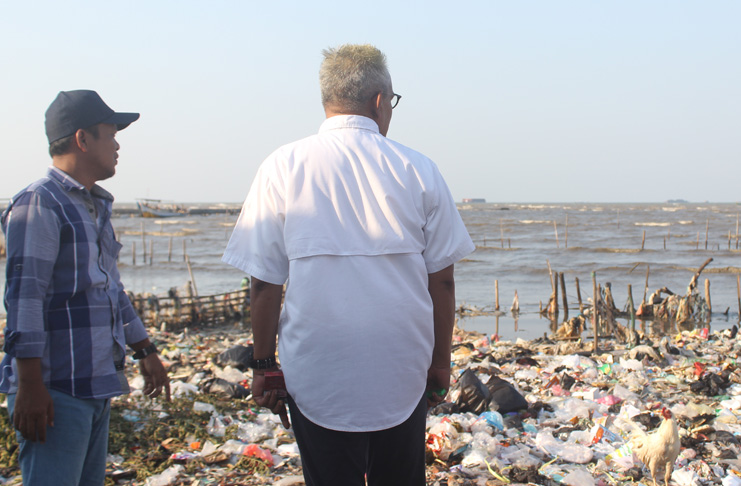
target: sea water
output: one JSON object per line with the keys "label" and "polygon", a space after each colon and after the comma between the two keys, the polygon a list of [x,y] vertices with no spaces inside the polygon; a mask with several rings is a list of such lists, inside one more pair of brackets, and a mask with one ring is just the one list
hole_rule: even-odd
{"label": "sea water", "polygon": [[[648,295],[663,286],[683,296],[694,273],[709,258],[714,259],[704,270],[697,284],[697,291],[704,295],[705,278],[709,280],[713,314],[710,328],[727,328],[738,322],[737,278],[741,269],[738,230],[740,205],[707,203],[619,204],[572,203],[564,204],[526,204],[489,203],[459,205],[459,209],[477,250],[455,266],[457,305],[491,312],[495,311],[495,283],[499,283],[499,316],[465,317],[458,321],[460,328],[498,335],[503,339],[532,339],[553,331],[554,324],[539,314],[540,307],[546,305],[551,294],[550,272],[564,272],[570,318],[578,313],[576,279],[579,279],[581,297],[585,305],[592,296],[592,273],[600,286],[610,282],[616,305],[622,309],[626,306],[630,284],[636,308],[643,298],[648,270]],[[128,290],[165,295],[170,288],[183,288],[191,279],[200,295],[223,293],[239,288],[246,275],[220,261],[238,215],[233,213],[146,220],[137,216],[114,216],[113,224],[122,246],[119,263],[122,280]],[[516,291],[519,297],[520,313],[516,318],[509,312]]]}

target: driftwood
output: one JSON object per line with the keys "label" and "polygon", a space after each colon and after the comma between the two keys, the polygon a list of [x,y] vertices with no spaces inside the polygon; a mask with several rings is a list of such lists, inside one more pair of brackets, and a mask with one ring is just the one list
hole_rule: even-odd
{"label": "driftwood", "polygon": [[644,319],[650,319],[662,321],[675,321],[678,325],[694,321],[698,322],[708,320],[711,310],[709,306],[709,286],[706,290],[706,297],[704,298],[696,292],[697,283],[701,273],[713,259],[709,257],[698,269],[691,279],[687,289],[687,293],[683,296],[675,294],[665,286],[652,293],[646,302],[641,304],[635,315]]}
{"label": "driftwood", "polygon": [[[710,317],[710,299],[709,284],[706,284],[706,297],[701,296],[696,290],[699,277],[702,272],[713,259],[709,258],[698,269],[692,277],[685,296],[675,294],[666,287],[660,288],[647,297],[649,269],[647,268],[643,300],[637,311],[633,308],[632,290],[629,285],[629,295],[625,310],[621,311],[615,304],[610,283],[605,283],[604,288],[596,283],[596,274],[592,273],[593,287],[592,305],[575,318],[570,319],[566,318],[551,337],[558,340],[572,340],[580,338],[586,327],[587,317],[591,320],[594,333],[594,349],[598,349],[598,340],[603,337],[613,337],[620,342],[637,342],[637,334],[634,328],[635,317],[663,322],[674,322],[678,325],[697,322],[704,322]],[[557,271],[551,279],[553,286],[549,305],[540,312],[546,314],[552,307],[553,301],[557,299],[557,285],[559,275]],[[617,321],[618,317],[631,319],[630,328]],[[741,278],[739,284],[739,304],[741,308]]]}

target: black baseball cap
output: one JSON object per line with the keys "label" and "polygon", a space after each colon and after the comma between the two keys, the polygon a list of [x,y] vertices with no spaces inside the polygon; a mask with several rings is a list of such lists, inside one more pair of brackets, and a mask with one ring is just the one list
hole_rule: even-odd
{"label": "black baseball cap", "polygon": [[50,144],[55,141],[74,134],[77,130],[87,128],[100,123],[108,123],[117,125],[118,130],[122,130],[140,117],[140,113],[117,113],[105,104],[97,92],[90,90],[74,90],[72,91],[61,91],[46,111],[45,125],[47,138]]}

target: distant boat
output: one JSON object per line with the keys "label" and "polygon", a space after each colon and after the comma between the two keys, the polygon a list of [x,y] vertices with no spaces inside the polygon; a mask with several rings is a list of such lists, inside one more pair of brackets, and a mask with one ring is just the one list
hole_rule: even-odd
{"label": "distant boat", "polygon": [[483,198],[465,198],[461,201],[464,203],[486,203],[486,200]]}
{"label": "distant boat", "polygon": [[142,217],[151,218],[163,218],[184,216],[188,214],[188,210],[178,204],[165,202],[161,200],[153,199],[137,199],[136,202]]}

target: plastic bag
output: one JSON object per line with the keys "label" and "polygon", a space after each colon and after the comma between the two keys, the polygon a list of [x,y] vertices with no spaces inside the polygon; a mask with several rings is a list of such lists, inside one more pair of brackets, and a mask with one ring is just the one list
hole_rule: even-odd
{"label": "plastic bag", "polygon": [[525,397],[520,394],[511,383],[496,376],[492,376],[486,386],[490,393],[490,403],[496,402],[498,411],[503,414],[515,411],[527,409],[529,405]]}
{"label": "plastic bag", "polygon": [[231,398],[237,398],[239,399],[248,397],[251,392],[249,389],[244,387],[239,384],[230,382],[220,378],[216,378],[208,385],[207,389],[208,393],[224,395]]}
{"label": "plastic bag", "polygon": [[542,430],[536,435],[535,442],[536,446],[550,455],[571,463],[585,464],[592,460],[593,454],[592,450],[588,447],[579,444],[569,443],[564,443],[554,438],[551,434],[550,430]]}
{"label": "plastic bag", "polygon": [[456,404],[462,412],[471,412],[479,415],[487,409],[491,398],[491,394],[487,386],[483,384],[471,369],[466,369],[459,378],[457,386],[458,386],[460,393],[456,401]]}
{"label": "plastic bag", "polygon": [[249,364],[253,357],[253,346],[246,347],[241,345],[236,345],[219,354],[216,358],[216,364],[222,367],[230,366],[238,369],[242,371],[249,369]]}

